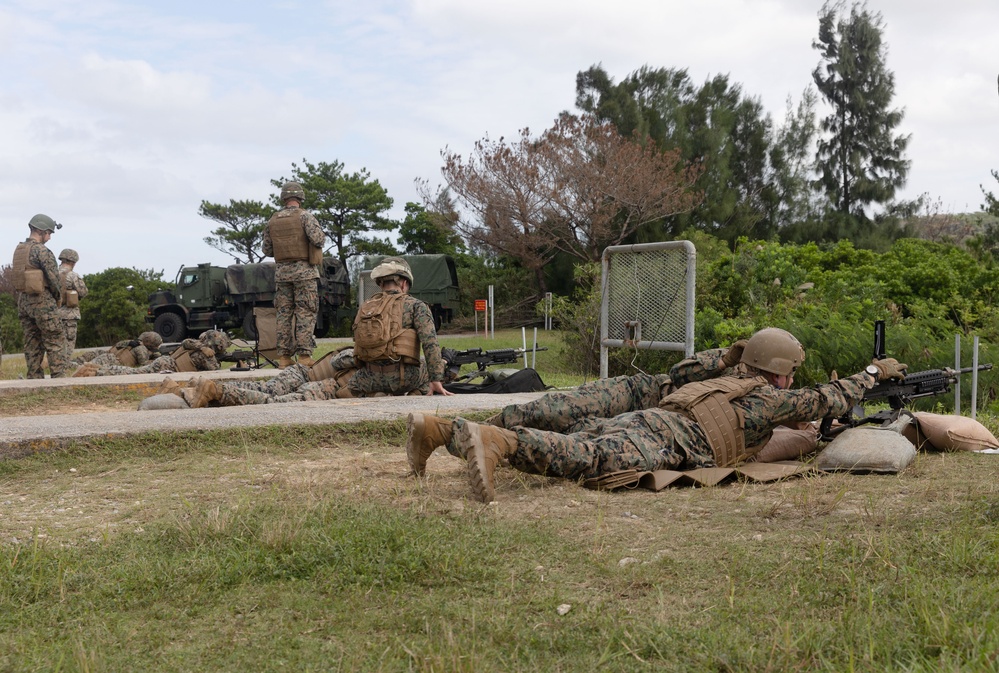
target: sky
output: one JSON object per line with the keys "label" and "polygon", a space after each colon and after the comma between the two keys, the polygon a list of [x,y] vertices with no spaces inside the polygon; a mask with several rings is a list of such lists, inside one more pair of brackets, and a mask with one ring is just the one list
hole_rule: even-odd
{"label": "sky", "polygon": [[[234,260],[203,242],[215,225],[197,214],[201,202],[268,201],[275,190],[270,181],[291,176],[292,164],[342,161],[347,174],[366,169],[395,201],[390,216],[401,220],[406,202],[419,200],[414,180],[440,184],[441,150],[467,155],[480,138],[514,137],[522,127],[540,134],[563,110],[574,110],[576,73],[599,63],[617,82],[642,67],[687,69],[696,84],[721,73],[760,101],[779,125],[789,98],[797,105],[820,58],[813,46],[822,2],[815,0],[512,0],[243,1],[0,0],[0,246],[12,251],[27,235],[27,221],[40,211],[64,224],[48,245],[56,253],[69,246],[81,254],[76,271],[87,274],[118,266],[161,272],[172,281],[179,266],[207,262],[226,266]],[[999,41],[999,3],[994,0],[867,0],[868,9],[883,15],[888,68],[895,74],[895,106],[905,111],[901,132],[909,134],[910,175],[900,198],[928,196],[941,212],[977,212],[983,200],[980,185],[999,193],[990,171],[999,168]]]}

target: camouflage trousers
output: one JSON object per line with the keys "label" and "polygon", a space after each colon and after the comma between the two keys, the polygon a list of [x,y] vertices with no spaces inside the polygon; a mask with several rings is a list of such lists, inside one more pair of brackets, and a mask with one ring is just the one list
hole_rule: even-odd
{"label": "camouflage trousers", "polygon": [[311,355],[315,347],[315,338],[314,333],[319,305],[318,284],[316,278],[291,282],[277,282],[274,300],[276,312],[276,334],[278,355],[288,357],[296,355]]}
{"label": "camouflage trousers", "polygon": [[[173,372],[177,371],[177,366],[174,358],[168,355],[162,355],[146,365],[135,367],[131,367],[120,364],[102,365],[95,375],[99,376],[124,375],[158,373]],[[117,357],[113,356],[117,363]]]}
{"label": "camouflage trousers", "polygon": [[232,406],[326,400],[335,398],[339,387],[335,379],[325,379],[318,381],[309,381],[309,369],[297,364],[293,364],[271,379],[264,381],[227,382],[222,384],[223,394],[219,402],[221,406]]}
{"label": "camouflage trousers", "polygon": [[537,400],[525,404],[507,406],[501,412],[502,426],[508,428],[519,426],[564,433],[583,431],[591,420],[612,418],[623,413],[657,407],[663,394],[669,392],[671,383],[667,375],[638,374],[597,380],[581,385],[575,391],[550,393]]}
{"label": "camouflage trousers", "polygon": [[[509,459],[511,466],[525,472],[572,479],[586,479],[621,470],[636,469],[640,470],[689,469],[714,465],[711,449],[697,426],[678,414],[656,409],[628,413],[594,423],[585,431],[568,434],[518,427],[514,429],[518,439],[517,449]],[[698,435],[693,441],[687,436],[694,429]]]}
{"label": "camouflage trousers", "polygon": [[68,362],[71,359],[75,350],[78,330],[79,319],[63,319],[64,328],[66,343],[66,358]]}
{"label": "camouflage trousers", "polygon": [[380,393],[395,396],[405,395],[413,393],[426,395],[430,389],[430,382],[425,363],[421,361],[421,365],[403,365],[401,377],[398,370],[384,373],[376,372],[362,366],[350,380],[349,389],[354,397],[369,397]]}
{"label": "camouflage trousers", "polygon": [[65,342],[66,337],[63,322],[59,315],[57,306],[50,294],[33,295],[22,292],[18,302],[18,315],[24,335],[24,355],[27,367],[27,379],[44,379],[43,360],[47,354],[51,378],[67,377],[70,367]]}

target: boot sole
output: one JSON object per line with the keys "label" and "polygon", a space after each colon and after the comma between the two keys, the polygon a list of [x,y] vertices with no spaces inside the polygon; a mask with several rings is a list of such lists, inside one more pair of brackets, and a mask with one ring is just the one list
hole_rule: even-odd
{"label": "boot sole", "polygon": [[468,423],[461,423],[456,430],[455,437],[458,444],[465,452],[467,473],[473,496],[480,502],[487,503],[495,501],[495,492],[493,484],[487,473],[485,453],[482,439],[477,427]]}
{"label": "boot sole", "polygon": [[407,442],[406,447],[407,457],[411,470],[416,476],[421,477],[425,476],[426,458],[420,459],[418,447],[422,444],[425,432],[425,422],[422,415],[411,414],[407,416]]}

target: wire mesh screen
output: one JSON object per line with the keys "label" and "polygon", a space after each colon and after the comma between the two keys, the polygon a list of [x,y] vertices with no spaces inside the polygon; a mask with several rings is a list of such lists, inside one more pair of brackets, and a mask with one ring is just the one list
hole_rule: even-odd
{"label": "wire mesh screen", "polygon": [[358,306],[368,299],[369,299],[380,291],[376,283],[370,278],[371,270],[362,270],[359,275],[358,290],[358,296],[357,300]]}
{"label": "wire mesh screen", "polygon": [[688,357],[694,353],[694,300],[696,253],[693,244],[688,241],[671,241],[658,243],[626,246],[612,246],[605,249],[603,255],[601,322],[601,377],[607,377],[608,348],[637,348],[684,351]]}

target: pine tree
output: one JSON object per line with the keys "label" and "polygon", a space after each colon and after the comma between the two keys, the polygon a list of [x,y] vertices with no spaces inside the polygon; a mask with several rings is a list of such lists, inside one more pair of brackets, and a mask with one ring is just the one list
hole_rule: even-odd
{"label": "pine tree", "polygon": [[903,118],[903,110],[890,108],[894,92],[894,75],[886,66],[887,47],[882,40],[883,22],[881,14],[868,12],[866,5],[853,4],[848,17],[843,17],[844,3],[825,4],[819,14],[819,34],[812,46],[821,52],[821,61],[812,74],[821,96],[833,107],[832,113],[821,121],[820,127],[825,136],[819,140],[817,154],[818,186],[827,195],[830,207],[839,214],[840,225],[848,230],[869,219],[868,208],[871,204],[888,205],[894,200],[897,190],[904,186],[910,163],[904,156],[910,136],[898,134],[896,130]]}

